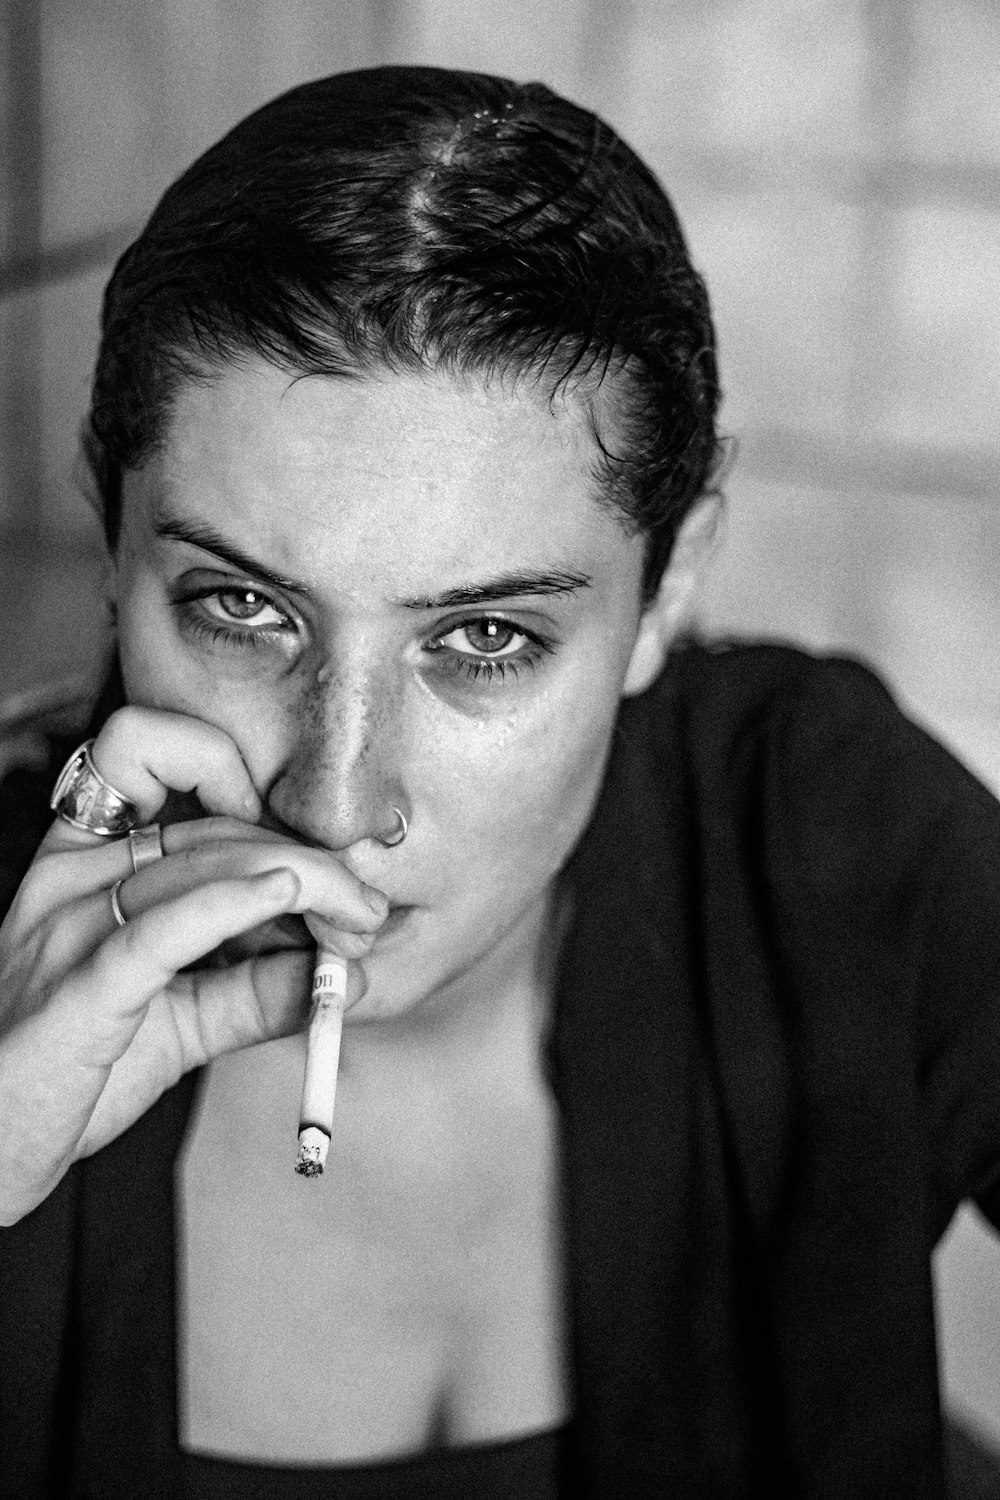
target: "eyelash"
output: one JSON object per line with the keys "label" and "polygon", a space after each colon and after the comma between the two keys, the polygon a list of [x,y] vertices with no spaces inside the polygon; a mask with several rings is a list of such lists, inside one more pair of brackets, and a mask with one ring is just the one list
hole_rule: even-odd
{"label": "eyelash", "polygon": [[[275,637],[287,633],[291,618],[265,594],[248,586],[223,587],[205,588],[179,597],[174,602],[184,627],[191,637],[211,648],[259,650],[273,645]],[[208,614],[206,601],[222,598],[226,595],[254,594],[260,601],[262,607],[269,607],[277,611],[288,624],[284,626],[272,625],[254,630],[241,628],[234,619],[231,623]]]}
{"label": "eyelash", "polygon": [[496,678],[502,682],[509,676],[516,681],[522,669],[536,670],[544,655],[551,654],[554,648],[539,638],[497,616],[477,616],[458,625],[453,625],[446,635],[470,625],[486,620],[505,625],[517,634],[525,637],[526,644],[521,655],[492,659],[486,656],[478,657],[448,649],[440,645],[432,645],[427,649],[432,653],[442,653],[441,669],[452,676],[464,676],[468,681],[490,683]]}
{"label": "eyelash", "polygon": [[[523,669],[535,670],[546,655],[552,654],[555,648],[540,635],[500,615],[480,613],[450,623],[425,648],[430,655],[440,657],[439,668],[451,676],[464,676],[468,681],[489,684],[497,678],[501,683],[509,676],[516,681]],[[295,626],[290,616],[266,594],[248,585],[224,588],[207,588],[178,598],[174,603],[189,634],[210,648],[259,651],[273,645],[276,637],[286,634]],[[457,631],[490,622],[523,638],[525,643],[519,654],[502,657],[478,656],[449,649],[443,645],[443,639]],[[261,607],[274,609],[287,624],[242,630],[234,620],[231,624],[207,615],[205,602],[227,595],[254,594],[260,601]]]}

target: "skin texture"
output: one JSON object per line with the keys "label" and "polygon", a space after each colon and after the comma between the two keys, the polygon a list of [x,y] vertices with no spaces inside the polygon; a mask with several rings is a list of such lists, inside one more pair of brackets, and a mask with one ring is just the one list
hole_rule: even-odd
{"label": "skin texture", "polygon": [[[259,362],[180,392],[165,443],[140,472],[128,475],[117,571],[122,666],[130,702],[194,717],[225,732],[237,746],[262,803],[264,825],[329,851],[397,908],[364,961],[367,991],[347,1020],[432,1026],[506,1004],[512,992],[532,985],[548,921],[551,884],[587,823],[598,792],[620,695],[645,688],[661,661],[662,618],[640,607],[642,543],[593,498],[592,441],[582,410],[517,391],[434,375],[355,380],[292,377]],[[411,605],[507,572],[585,575],[590,584],[564,593],[428,608]],[[206,528],[284,581],[279,589],[190,542],[156,535],[164,524]],[[393,805],[403,808],[411,824],[407,840],[395,849],[380,842],[394,827]],[[482,621],[491,614],[502,650],[491,664]]]}
{"label": "skin texture", "polygon": [[[552,883],[591,817],[621,696],[649,685],[676,626],[696,547],[679,550],[679,568],[653,609],[640,609],[643,547],[592,495],[593,438],[580,408],[442,376],[296,380],[258,363],[182,393],[163,450],[128,482],[118,569],[121,657],[130,701],[182,725],[213,725],[235,745],[261,804],[260,826],[308,845],[402,906],[350,966],[364,981],[346,1015],[334,1136],[321,1189],[305,1191],[290,1169],[288,1108],[302,1084],[302,1035],[223,1058],[211,1069],[182,1165],[182,1438],[189,1447],[251,1459],[366,1462],[439,1442],[475,1442],[558,1425],[571,1409],[563,1332],[553,1105],[539,1064],[557,936]],[[588,582],[564,591],[428,606],[425,601],[514,572]],[[343,950],[344,928],[306,907],[309,929]],[[250,554],[259,568],[243,572],[221,561],[219,548]],[[405,842],[388,848],[396,805],[410,820]],[[143,877],[176,881],[167,859]],[[258,631],[241,645],[226,631]],[[263,583],[260,565],[285,583]]]}
{"label": "skin texture", "polygon": [[[54,822],[0,935],[0,1175],[0,1213],[11,1223],[41,1200],[75,1157],[108,1143],[187,1069],[209,1062],[180,1172],[182,1438],[189,1446],[251,1458],[338,1462],[416,1451],[433,1441],[470,1442],[558,1425],[569,1409],[558,1238],[556,1121],[540,1063],[560,921],[554,880],[587,824],[599,791],[620,699],[653,681],[680,625],[715,528],[710,505],[686,521],[656,601],[641,607],[643,544],[593,495],[591,423],[573,399],[550,404],[530,390],[436,375],[298,379],[251,360],[179,393],[161,448],[125,480],[123,533],[115,561],[121,659],[128,703],[103,726],[92,751],[101,773],[163,827],[165,858],[131,875],[127,848]],[[335,1137],[321,1191],[305,1188],[290,1169],[314,939],[350,960]],[[114,926],[107,890],[119,878],[127,926]],[[390,848],[397,806],[410,822],[406,840]]]}
{"label": "skin texture", "polygon": [[[43,1199],[74,1158],[107,1144],[185,1071],[239,1048],[302,1030],[314,939],[349,958],[348,1020],[359,1045],[344,1048],[342,1070],[370,1103],[420,1074],[415,1046],[427,1043],[423,1062],[474,1077],[478,1058],[490,1073],[512,1038],[538,1038],[553,950],[553,880],[586,824],[599,786],[620,694],[642,691],[655,676],[679,624],[715,526],[706,505],[685,522],[656,601],[640,611],[641,543],[591,496],[592,432],[579,407],[541,402],[531,391],[430,376],[293,379],[258,361],[180,391],[163,444],[142,470],[126,475],[124,532],[116,563],[122,661],[129,704],[106,721],[92,749],[97,768],[149,819],[163,822],[166,859],[133,876],[126,847],[54,822],[0,931],[0,1219],[11,1223]],[[117,879],[128,927],[116,928],[106,893]],[[394,805],[404,809],[411,832],[395,849],[383,842],[398,826]],[[226,967],[202,962],[222,946]]]}

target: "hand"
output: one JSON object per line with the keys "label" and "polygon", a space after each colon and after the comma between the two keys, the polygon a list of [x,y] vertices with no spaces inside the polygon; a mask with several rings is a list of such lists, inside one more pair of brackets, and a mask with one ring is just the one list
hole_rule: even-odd
{"label": "hand", "polygon": [[[100,1149],[127,1128],[188,1070],[226,1052],[293,1031],[302,1026],[312,967],[312,950],[264,952],[227,968],[190,969],[229,940],[291,913],[309,913],[309,928],[348,959],[366,953],[388,910],[385,896],[362,883],[331,854],[255,826],[261,804],[237,749],[225,733],[194,719],[155,710],[126,708],[111,717],[92,748],[95,765],[111,784],[138,805],[143,822],[154,819],[170,792],[193,792],[210,817],[163,828],[164,857],[133,875],[128,841],[110,841],[55,820],[0,929],[0,1223],[13,1223],[45,1198],[75,1159]],[[364,975],[352,963],[347,1004],[355,1003],[364,990]],[[118,879],[126,927],[115,924],[109,890]]]}

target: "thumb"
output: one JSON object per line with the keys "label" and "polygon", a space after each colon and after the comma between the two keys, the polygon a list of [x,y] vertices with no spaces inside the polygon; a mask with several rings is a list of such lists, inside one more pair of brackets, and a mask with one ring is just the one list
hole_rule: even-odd
{"label": "thumb", "polygon": [[[198,1066],[226,1053],[300,1031],[308,1024],[315,955],[302,949],[255,956],[229,968],[208,970],[179,976],[171,987],[178,1031],[182,1039],[183,1070]],[[367,988],[367,978],[360,963],[347,963],[347,1009],[361,999]]]}

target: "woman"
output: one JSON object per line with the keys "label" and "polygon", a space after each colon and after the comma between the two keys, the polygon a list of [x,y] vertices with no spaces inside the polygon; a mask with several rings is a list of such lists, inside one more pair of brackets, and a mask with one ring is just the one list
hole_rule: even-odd
{"label": "woman", "polygon": [[[942,1480],[928,1253],[964,1195],[999,1208],[997,806],[959,766],[903,719],[863,669],[774,648],[674,649],[715,528],[716,375],[708,304],[663,191],[608,127],[539,86],[427,69],[385,69],[306,84],[246,120],[172,187],[111,279],[86,442],[115,567],[121,675],[47,813],[50,782],[7,784],[24,875],[3,928],[2,1160],[5,1368],[21,1374],[3,1409],[7,1495],[941,1495]],[[315,944],[348,959],[349,987],[334,1137],[324,1178],[308,1186],[290,1170]]]}

